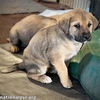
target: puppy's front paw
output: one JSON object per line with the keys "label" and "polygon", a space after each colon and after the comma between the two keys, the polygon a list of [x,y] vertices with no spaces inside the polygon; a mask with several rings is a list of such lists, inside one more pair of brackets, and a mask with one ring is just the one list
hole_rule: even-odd
{"label": "puppy's front paw", "polygon": [[51,83],[52,81],[52,80],[49,76],[43,75],[41,76],[40,76],[39,80],[41,81],[39,82],[46,83]]}
{"label": "puppy's front paw", "polygon": [[72,83],[70,79],[69,79],[64,82],[62,82],[63,87],[65,88],[69,88],[73,87]]}
{"label": "puppy's front paw", "polygon": [[15,53],[19,51],[19,48],[16,46],[11,46],[10,51],[13,53]]}

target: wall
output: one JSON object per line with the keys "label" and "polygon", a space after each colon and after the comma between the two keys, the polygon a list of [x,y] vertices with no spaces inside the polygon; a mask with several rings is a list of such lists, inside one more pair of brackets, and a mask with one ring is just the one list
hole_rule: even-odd
{"label": "wall", "polygon": [[60,0],[60,3],[66,5],[67,5],[72,8],[82,8],[88,10],[89,10],[90,2],[90,0]]}

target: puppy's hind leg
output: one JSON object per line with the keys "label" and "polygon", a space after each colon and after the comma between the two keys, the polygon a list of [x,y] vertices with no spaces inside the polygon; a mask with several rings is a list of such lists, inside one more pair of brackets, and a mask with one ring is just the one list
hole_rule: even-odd
{"label": "puppy's hind leg", "polygon": [[[43,67],[36,70],[33,69],[32,68],[31,72],[30,74],[30,70],[27,74],[28,78],[38,81],[42,83],[51,83],[52,81],[52,80],[49,76],[45,75],[47,71],[47,67]],[[32,71],[33,70],[33,73]]]}
{"label": "puppy's hind leg", "polygon": [[12,28],[10,32],[10,41],[12,45],[10,49],[11,52],[14,53],[18,52],[19,50],[19,46],[18,48],[19,43],[19,39],[18,34],[16,30]]}
{"label": "puppy's hind leg", "polygon": [[17,53],[19,50],[18,46],[14,45],[13,44],[10,48],[10,51],[13,53]]}

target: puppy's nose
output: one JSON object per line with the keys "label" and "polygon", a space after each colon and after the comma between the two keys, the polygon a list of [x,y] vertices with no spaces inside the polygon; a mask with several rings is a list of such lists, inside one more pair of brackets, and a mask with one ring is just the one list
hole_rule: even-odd
{"label": "puppy's nose", "polygon": [[88,41],[92,40],[90,39],[92,38],[90,33],[83,33],[83,38]]}

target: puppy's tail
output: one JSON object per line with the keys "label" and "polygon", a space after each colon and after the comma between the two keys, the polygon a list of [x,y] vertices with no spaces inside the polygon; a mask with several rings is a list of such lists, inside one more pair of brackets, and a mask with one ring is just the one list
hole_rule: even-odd
{"label": "puppy's tail", "polygon": [[15,64],[13,66],[5,68],[1,70],[0,71],[2,73],[9,73],[14,72],[18,70],[24,70],[24,63],[22,61],[21,63]]}

